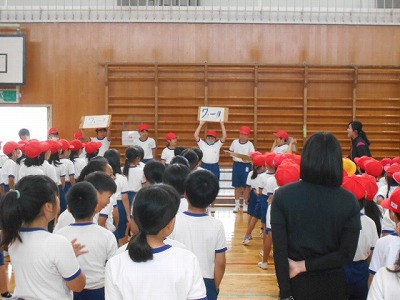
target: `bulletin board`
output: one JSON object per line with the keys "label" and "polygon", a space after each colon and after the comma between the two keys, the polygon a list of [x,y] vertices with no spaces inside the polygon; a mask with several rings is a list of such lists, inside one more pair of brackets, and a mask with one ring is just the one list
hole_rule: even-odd
{"label": "bulletin board", "polygon": [[2,34],[0,37],[0,85],[24,85],[26,82],[26,38],[25,34],[7,35]]}

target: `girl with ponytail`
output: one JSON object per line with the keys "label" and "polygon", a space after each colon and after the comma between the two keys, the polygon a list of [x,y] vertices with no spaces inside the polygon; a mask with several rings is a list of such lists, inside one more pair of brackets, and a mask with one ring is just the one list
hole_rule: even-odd
{"label": "girl with ponytail", "polygon": [[127,251],[110,259],[106,267],[106,281],[105,285],[106,299],[158,299],[169,300],[206,299],[206,290],[197,258],[193,253],[185,249],[165,244],[164,239],[172,233],[175,222],[175,216],[178,210],[180,198],[177,192],[170,186],[163,184],[159,184],[142,188],[136,195],[132,210],[134,220],[137,225],[139,232],[129,243]]}
{"label": "girl with ponytail", "polygon": [[349,138],[350,138],[352,143],[349,158],[354,161],[355,157],[367,156],[371,157],[372,156],[369,148],[370,142],[366,134],[363,130],[363,124],[359,121],[354,120],[348,123],[347,134]]}
{"label": "girl with ponytail", "polygon": [[73,241],[73,245],[64,237],[47,232],[48,225],[59,213],[60,205],[57,185],[48,177],[44,175],[29,175],[24,177],[16,184],[15,189],[8,192],[0,201],[0,224],[2,228],[2,240],[0,245],[3,249],[8,250],[14,268],[16,286],[14,296],[42,299],[72,300],[72,291],[80,291],[85,287],[86,277],[81,271],[76,258],[81,252],[82,246]]}

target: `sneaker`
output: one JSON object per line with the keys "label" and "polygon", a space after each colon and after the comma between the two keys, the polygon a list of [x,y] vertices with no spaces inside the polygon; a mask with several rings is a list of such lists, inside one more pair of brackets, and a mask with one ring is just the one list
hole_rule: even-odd
{"label": "sneaker", "polygon": [[267,270],[268,268],[268,263],[266,262],[260,262],[258,263],[258,267],[259,267],[264,270]]}
{"label": "sneaker", "polygon": [[244,245],[248,245],[250,242],[250,237],[245,237],[242,243]]}
{"label": "sneaker", "polygon": [[264,254],[262,249],[260,252],[260,256],[263,257],[263,253]]}
{"label": "sneaker", "polygon": [[253,239],[251,235],[250,235],[248,239],[251,240]]}
{"label": "sneaker", "polygon": [[6,293],[1,293],[2,300],[3,299],[11,299],[13,297],[11,293],[9,292],[4,292]]}
{"label": "sneaker", "polygon": [[233,213],[238,213],[239,211],[239,206],[236,206],[236,204],[233,210]]}
{"label": "sneaker", "polygon": [[248,210],[248,205],[244,203],[243,206],[243,212],[247,212]]}

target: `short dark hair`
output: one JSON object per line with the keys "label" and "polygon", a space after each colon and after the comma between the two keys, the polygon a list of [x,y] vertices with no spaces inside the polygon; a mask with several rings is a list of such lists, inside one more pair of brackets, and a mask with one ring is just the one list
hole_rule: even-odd
{"label": "short dark hair", "polygon": [[97,195],[95,187],[91,183],[87,182],[78,182],[70,188],[66,196],[69,211],[76,220],[80,220],[89,218],[93,216],[97,205]]}
{"label": "short dark hair", "polygon": [[18,133],[19,137],[21,137],[25,135],[30,135],[30,131],[28,129],[24,128],[20,129]]}
{"label": "short dark hair", "polygon": [[91,173],[84,178],[84,181],[91,183],[99,193],[107,192],[111,192],[113,194],[116,192],[117,188],[116,184],[112,177],[110,176],[106,173],[102,171],[96,171],[92,173]]}
{"label": "short dark hair", "polygon": [[181,155],[182,151],[184,151],[186,148],[183,146],[178,146],[174,148],[174,156],[176,156]]}
{"label": "short dark hair", "polygon": [[191,171],[192,170],[194,170],[197,165],[199,161],[199,159],[196,153],[196,152],[191,149],[188,148],[183,151],[182,151],[181,155],[187,159],[189,163]]}
{"label": "short dark hair", "polygon": [[203,151],[199,148],[195,147],[191,149],[197,154],[199,161],[201,161],[203,157]]}
{"label": "short dark hair", "polygon": [[180,155],[176,155],[178,156],[173,157],[170,162],[171,166],[173,164],[181,164],[188,167],[189,169],[190,167],[190,165],[188,159]]}
{"label": "short dark hair", "polygon": [[300,178],[304,181],[324,186],[339,187],[343,181],[343,169],[342,150],[339,142],[333,134],[325,132],[317,132],[310,137],[305,144],[301,160],[301,165]]}
{"label": "short dark hair", "polygon": [[184,185],[186,179],[190,172],[190,170],[187,166],[180,164],[171,164],[166,167],[163,177],[163,183],[168,184],[175,188],[176,191],[181,195],[183,195],[185,190]]}
{"label": "short dark hair", "polygon": [[147,162],[143,169],[144,177],[145,175],[146,180],[152,184],[160,183],[162,182],[162,178],[165,170],[165,165],[159,161],[155,160],[150,160],[152,161]]}
{"label": "short dark hair", "polygon": [[219,182],[216,176],[211,172],[207,170],[197,170],[190,173],[186,180],[184,185],[187,198],[191,205],[197,208],[205,208],[211,204],[216,198],[218,194],[219,190]]}
{"label": "short dark hair", "polygon": [[87,165],[83,168],[77,180],[79,182],[84,181],[86,176],[91,173],[97,171],[105,171],[107,164],[108,166],[108,161],[104,157],[98,156],[89,161]]}
{"label": "short dark hair", "polygon": [[121,168],[121,158],[120,153],[118,150],[114,149],[110,149],[106,151],[105,152],[103,157],[107,159],[108,162],[111,166],[113,170],[114,175],[116,174],[120,174],[122,173]]}

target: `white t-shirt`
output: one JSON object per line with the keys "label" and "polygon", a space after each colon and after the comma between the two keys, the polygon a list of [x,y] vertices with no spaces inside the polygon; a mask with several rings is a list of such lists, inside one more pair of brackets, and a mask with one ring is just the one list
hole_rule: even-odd
{"label": "white t-shirt", "polygon": [[[273,194],[275,189],[277,186],[275,175],[274,173],[268,173],[266,172],[260,175],[261,178],[259,182],[260,183],[260,187],[262,190],[262,194],[265,195],[269,195]],[[274,179],[269,179],[272,178]]]}
{"label": "white t-shirt", "polygon": [[170,161],[175,157],[174,150],[175,149],[169,149],[171,148],[167,147],[163,149],[161,156],[161,160],[165,160],[166,165],[167,164],[170,164]]}
{"label": "white t-shirt", "polygon": [[398,272],[394,273],[387,270],[386,267],[381,267],[378,271],[374,277],[371,285],[369,289],[367,300],[393,300],[399,298],[399,293],[400,289],[399,285],[400,281],[400,273]]}
{"label": "white t-shirt", "polygon": [[17,297],[32,299],[55,300],[69,300],[73,299],[71,290],[66,286],[66,282],[74,279],[80,275],[81,271],[71,243],[65,237],[49,233],[45,229],[32,228],[30,229],[24,229],[20,231],[22,243],[17,240],[9,247],[9,252],[15,275],[16,287],[13,294]]}
{"label": "white t-shirt", "polygon": [[66,169],[66,176],[65,180],[66,182],[70,182],[70,176],[74,176],[75,174],[75,168],[73,162],[69,159],[63,158],[59,160],[65,165]]}
{"label": "white t-shirt", "polygon": [[[163,242],[165,243],[163,244],[174,246],[172,247],[177,247],[185,249],[187,249],[187,247],[183,244],[177,241],[173,240],[169,238],[165,238]],[[121,253],[122,253],[127,250],[128,243],[127,243],[122,246],[118,248],[117,252],[114,254],[117,255]]]}
{"label": "white t-shirt", "polygon": [[9,177],[13,177],[16,184],[17,166],[17,165],[15,161],[9,158],[4,162],[4,163],[1,169],[0,168],[1,181],[0,183],[3,184],[8,185],[9,183]]}
{"label": "white t-shirt", "polygon": [[206,291],[198,262],[194,254],[185,249],[166,245],[160,248],[153,249],[153,259],[146,262],[137,263],[132,261],[127,251],[113,257],[108,262],[106,267],[105,300],[127,300],[135,299],[158,300],[176,300],[199,299],[206,299]]}
{"label": "white t-shirt", "polygon": [[87,165],[87,160],[86,158],[82,158],[78,157],[79,158],[75,158],[73,162],[75,170],[75,179],[78,179],[79,176],[84,167]]}
{"label": "white t-shirt", "polygon": [[61,181],[60,178],[58,178],[55,167],[52,165],[46,160],[45,160],[41,166],[43,170],[45,175],[51,178],[57,185],[59,181],[60,183],[61,185]]}
{"label": "white t-shirt", "polygon": [[29,175],[45,175],[45,173],[42,167],[40,166],[33,166],[27,167],[22,161],[19,169],[17,173],[17,181],[18,181],[22,178]]}
{"label": "white t-shirt", "polygon": [[194,214],[187,212],[176,214],[175,229],[169,237],[182,243],[191,251],[196,255],[199,261],[202,272],[203,278],[214,279],[215,259],[216,253],[226,252],[226,239],[222,222],[207,214]]}
{"label": "white t-shirt", "polygon": [[202,161],[207,164],[214,164],[219,162],[220,152],[220,150],[223,144],[220,140],[217,140],[214,144],[210,145],[201,139],[199,139],[198,143],[197,141],[198,146],[202,151],[203,152],[203,156]]}
{"label": "white t-shirt", "polygon": [[374,250],[369,267],[370,273],[374,274],[376,272],[382,267],[390,267],[394,265],[397,260],[400,249],[400,237],[396,235],[388,235],[381,238],[376,242]]}
{"label": "white t-shirt", "polygon": [[56,183],[57,185],[61,185],[61,179],[66,177],[66,166],[62,163],[56,166],[53,161],[53,166],[56,172],[57,181]]}
{"label": "white t-shirt", "polygon": [[180,204],[178,209],[178,213],[187,211],[188,209],[188,203],[187,199],[183,196],[181,196],[180,200]]}
{"label": "white t-shirt", "polygon": [[114,195],[116,200],[122,200],[122,194],[124,194],[128,192],[129,190],[128,181],[126,177],[123,175],[118,173],[116,174],[115,175],[115,182],[117,187],[116,192]]}
{"label": "white t-shirt", "polygon": [[[241,142],[237,139],[236,139],[234,140],[233,140],[229,150],[233,152],[242,154],[246,155],[250,155],[250,153],[256,151],[252,142],[248,141],[245,143],[239,143]],[[233,161],[239,162],[243,162],[243,160],[242,159],[237,157],[233,157]]]}
{"label": "white t-shirt", "polygon": [[[381,221],[381,228],[382,232],[391,233],[395,231],[396,229],[396,225],[390,218],[388,209],[384,209],[383,217]],[[380,187],[376,196],[375,199],[379,196],[383,198],[383,199],[387,198],[387,191],[388,187],[387,184],[381,187]],[[388,194],[389,198],[392,194],[398,187],[391,187]]]}
{"label": "white t-shirt", "polygon": [[91,137],[90,140],[96,142],[101,142],[102,144],[101,148],[99,150],[98,156],[104,156],[104,153],[109,149],[111,141],[106,137],[102,139],[98,139],[97,137]]}
{"label": "white t-shirt", "polygon": [[143,169],[142,167],[138,165],[139,166],[133,166],[129,167],[129,171],[127,181],[128,179],[128,185],[129,191],[137,192],[141,189],[142,185],[143,177],[144,176]]}
{"label": "white t-shirt", "polygon": [[376,243],[379,238],[375,222],[369,217],[362,213],[360,219],[361,217],[361,226],[362,228],[360,232],[358,243],[355,255],[353,261],[367,260],[375,246]]}
{"label": "white t-shirt", "polygon": [[280,146],[275,146],[272,151],[273,152],[278,154],[282,154],[287,153],[287,152],[289,148],[290,147],[286,144],[284,144]]}
{"label": "white t-shirt", "polygon": [[53,233],[56,233],[61,229],[71,224],[75,223],[75,220],[71,213],[66,209],[60,214],[57,220],[57,222],[53,230]]}
{"label": "white t-shirt", "polygon": [[253,174],[254,171],[250,171],[247,178],[246,183],[246,185],[252,187],[250,188],[255,190],[256,194],[258,194],[259,189],[261,185],[261,181],[262,177],[261,175],[265,172],[257,174],[257,177],[254,179],[251,178]]}
{"label": "white t-shirt", "polygon": [[154,159],[152,150],[156,148],[156,144],[154,139],[150,137],[149,137],[144,141],[140,140],[140,138],[134,139],[133,144],[133,145],[137,145],[143,148],[144,152],[144,159]]}
{"label": "white t-shirt", "polygon": [[106,218],[105,228],[112,232],[113,232],[117,229],[116,228],[114,224],[113,214],[113,210],[117,205],[117,201],[114,193],[110,198],[110,202],[98,213],[94,216],[94,220],[96,224],[98,221],[99,216],[102,216]]}
{"label": "white t-shirt", "polygon": [[85,245],[84,251],[85,249],[88,253],[79,256],[78,259],[79,264],[86,277],[86,282],[85,289],[98,289],[104,287],[105,266],[107,261],[113,256],[117,250],[117,242],[115,236],[108,230],[92,222],[86,223],[75,223],[63,228],[56,233],[63,236],[70,241],[76,238],[78,243]]}

